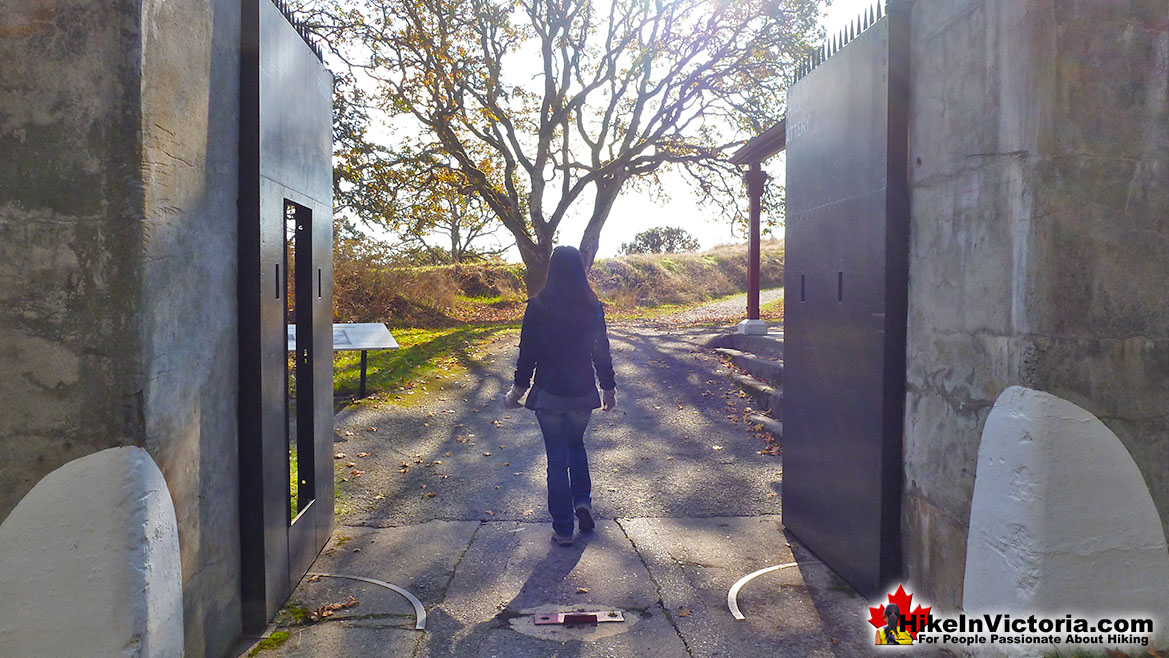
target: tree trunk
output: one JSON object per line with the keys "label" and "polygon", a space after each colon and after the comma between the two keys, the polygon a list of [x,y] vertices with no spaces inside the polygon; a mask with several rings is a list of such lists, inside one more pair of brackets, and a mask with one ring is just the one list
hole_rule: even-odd
{"label": "tree trunk", "polygon": [[545,284],[549,267],[550,257],[552,250],[550,246],[546,247],[537,244],[534,249],[519,247],[520,254],[526,269],[524,277],[529,298],[533,297],[541,291]]}
{"label": "tree trunk", "polygon": [[624,181],[626,177],[614,178],[602,178],[596,182],[597,189],[593,212],[582,236],[579,249],[584,259],[586,270],[591,268],[598,250],[600,234]]}

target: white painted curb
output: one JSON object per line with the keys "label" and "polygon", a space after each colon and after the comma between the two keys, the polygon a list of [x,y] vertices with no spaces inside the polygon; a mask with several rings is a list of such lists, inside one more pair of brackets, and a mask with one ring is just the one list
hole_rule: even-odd
{"label": "white painted curb", "polygon": [[43,478],[18,504],[0,526],[0,652],[6,658],[42,658],[46,656],[122,656],[140,658],[182,656],[184,643],[181,565],[175,511],[163,476],[147,451],[133,446],[105,450],[71,461]]}

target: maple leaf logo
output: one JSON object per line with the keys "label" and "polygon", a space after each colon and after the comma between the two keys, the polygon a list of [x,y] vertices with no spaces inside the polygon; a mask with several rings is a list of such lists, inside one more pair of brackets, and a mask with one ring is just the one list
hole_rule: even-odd
{"label": "maple leaf logo", "polygon": [[[923,629],[929,620],[931,607],[923,607],[919,605],[911,613],[907,612],[911,609],[912,601],[912,594],[907,593],[900,584],[896,592],[887,595],[889,603],[896,605],[901,614],[899,626],[902,630],[906,630],[916,642],[919,629]],[[886,623],[884,616],[885,605],[877,607],[869,607],[870,614],[869,623],[878,628],[884,627]]]}

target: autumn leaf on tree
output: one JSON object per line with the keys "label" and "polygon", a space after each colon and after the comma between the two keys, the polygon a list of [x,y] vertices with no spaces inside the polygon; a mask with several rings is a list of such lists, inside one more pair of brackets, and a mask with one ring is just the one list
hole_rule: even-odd
{"label": "autumn leaf on tree", "polygon": [[[532,295],[542,286],[557,233],[566,217],[580,215],[587,221],[578,245],[590,267],[599,247],[602,230],[621,193],[635,187],[668,196],[662,174],[669,171],[691,180],[694,198],[737,226],[745,224],[741,171],[726,158],[748,139],[761,133],[781,118],[792,69],[820,40],[818,3],[811,0],[746,0],[730,3],[691,0],[651,3],[635,0],[487,3],[471,0],[303,0],[298,3],[308,28],[324,41],[342,69],[336,95],[334,195],[339,208],[365,222],[409,229],[415,218],[440,229],[439,219],[466,218],[457,235],[448,232],[452,247],[482,218],[489,229],[501,228],[511,235],[526,266],[525,278]],[[392,139],[377,140],[366,127],[378,118],[397,127]],[[765,208],[781,208],[779,184],[767,187]]]}

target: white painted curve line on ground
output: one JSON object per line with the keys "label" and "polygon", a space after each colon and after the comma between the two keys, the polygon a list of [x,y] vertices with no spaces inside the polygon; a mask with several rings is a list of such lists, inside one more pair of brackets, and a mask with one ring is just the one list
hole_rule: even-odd
{"label": "white painted curve line on ground", "polygon": [[348,579],[360,581],[376,585],[387,588],[398,593],[404,597],[413,605],[416,616],[415,630],[425,630],[427,615],[426,611],[419,599],[408,591],[398,586],[376,579],[358,576],[326,573],[309,573],[305,576],[312,577],[324,577]]}
{"label": "white painted curve line on ground", "polygon": [[745,576],[736,582],[730,589],[728,593],[728,606],[733,617],[738,620],[744,620],[745,618],[738,607],[737,600],[738,593],[742,586],[754,578],[760,575],[785,568],[797,566],[794,562],[769,567],[756,571]]}

